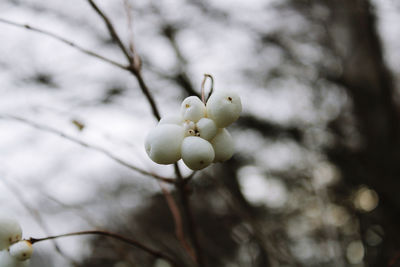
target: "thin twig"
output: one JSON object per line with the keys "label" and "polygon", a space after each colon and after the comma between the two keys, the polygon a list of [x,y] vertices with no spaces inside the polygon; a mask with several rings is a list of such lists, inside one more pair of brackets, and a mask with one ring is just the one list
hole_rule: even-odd
{"label": "thin twig", "polygon": [[31,238],[27,240],[32,244],[44,241],[49,240],[65,237],[73,236],[86,235],[100,235],[110,237],[131,245],[136,247],[152,255],[157,258],[162,258],[170,262],[173,266],[177,266],[177,265],[174,259],[168,255],[164,254],[164,253],[151,248],[133,239],[123,236],[119,234],[100,230],[92,230],[86,231],[75,232],[41,238]]}
{"label": "thin twig", "polygon": [[110,20],[105,14],[96,4],[93,0],[87,0],[91,6],[95,11],[102,19],[106,25],[107,28],[112,38],[117,44],[127,59],[130,64],[131,64],[132,60],[132,58],[125,46],[121,40]]}
{"label": "thin twig", "polygon": [[133,35],[133,31],[132,24],[133,20],[131,12],[132,8],[130,2],[129,4],[129,0],[124,0],[124,6],[127,18],[127,23],[129,35],[129,49],[133,56],[135,50],[134,47]]}
{"label": "thin twig", "polygon": [[128,69],[136,78],[143,93],[147,99],[152,109],[153,114],[159,121],[161,118],[160,113],[158,109],[154,99],[149,90],[142,77],[140,69],[141,66],[139,57],[135,53],[133,57],[129,54],[129,50],[126,49],[110,20],[100,8],[95,4],[93,0],[87,0],[92,7],[101,18],[102,18],[106,25],[112,39],[117,43],[121,50],[125,55],[130,65]]}
{"label": "thin twig", "polygon": [[174,199],[170,192],[169,192],[161,182],[159,182],[160,188],[161,188],[168,205],[169,208],[173,216],[175,224],[175,229],[176,235],[178,239],[179,240],[194,262],[197,262],[196,256],[194,250],[186,240],[184,234],[184,229],[181,216],[177,204],[176,204]]}
{"label": "thin twig", "polygon": [[96,58],[113,65],[119,68],[126,70],[128,67],[121,64],[113,60],[107,58],[103,56],[85,48],[57,34],[50,32],[46,30],[35,27],[28,24],[23,24],[15,22],[2,18],[0,18],[0,23],[2,23],[29,30],[35,32],[39,33],[57,40],[66,44],[86,54]]}
{"label": "thin twig", "polygon": [[201,248],[198,239],[197,235],[196,226],[194,222],[193,215],[190,206],[189,198],[186,191],[186,184],[183,179],[179,166],[176,162],[174,166],[176,177],[177,177],[175,185],[179,195],[181,201],[182,209],[182,214],[185,221],[189,237],[195,250],[197,262],[198,266],[205,266],[203,260]]}
{"label": "thin twig", "polygon": [[[69,210],[73,209],[74,214],[75,214],[84,220],[92,227],[97,229],[101,228],[88,213],[87,209],[81,205],[72,205],[64,203],[48,194],[42,190],[40,194],[61,207],[65,209],[69,209]],[[107,242],[119,256],[132,265],[132,266],[136,266],[131,258],[127,258],[124,256],[126,256],[123,250],[121,250],[121,243],[111,242],[115,240],[106,239]],[[131,231],[128,232],[131,233]]]}
{"label": "thin twig", "polygon": [[40,130],[54,134],[87,148],[97,151],[110,158],[120,164],[130,169],[140,173],[144,175],[149,176],[158,180],[173,184],[176,179],[164,177],[151,172],[146,171],[129,163],[113,154],[105,149],[85,142],[67,134],[58,130],[45,125],[40,124],[30,120],[20,117],[12,115],[4,114],[0,114],[0,118],[13,120],[21,122]]}
{"label": "thin twig", "polygon": [[67,209],[70,210],[74,210],[74,213],[88,223],[91,227],[98,228],[99,228],[99,224],[95,223],[93,218],[89,215],[87,209],[86,211],[85,206],[79,205],[81,204],[73,205],[64,203],[60,200],[52,196],[51,196],[46,192],[42,190],[41,189],[40,194],[41,196],[53,202],[57,205],[61,207],[65,210]]}
{"label": "thin twig", "polygon": [[132,11],[132,7],[129,1],[130,0],[124,0],[124,4],[125,10],[127,17],[129,36],[129,49],[131,53],[132,58],[132,62],[130,64],[134,66],[135,69],[140,69],[141,67],[141,60],[137,52],[136,51],[134,43],[134,37],[132,23],[133,25]]}
{"label": "thin twig", "polygon": [[140,71],[138,71],[132,70],[131,73],[136,77],[140,87],[143,93],[146,97],[151,107],[152,111],[153,114],[156,119],[159,120],[161,119],[160,113],[153,97],[149,89],[144,81]]}

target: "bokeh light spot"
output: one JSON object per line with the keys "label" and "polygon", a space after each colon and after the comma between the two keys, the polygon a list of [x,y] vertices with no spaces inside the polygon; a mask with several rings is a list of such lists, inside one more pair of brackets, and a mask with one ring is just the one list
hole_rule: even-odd
{"label": "bokeh light spot", "polygon": [[348,260],[351,264],[357,264],[361,262],[363,260],[365,251],[364,248],[364,247],[361,241],[352,241],[347,247],[346,252],[346,256]]}
{"label": "bokeh light spot", "polygon": [[379,201],[379,197],[375,191],[364,186],[357,190],[355,194],[354,200],[354,204],[356,208],[365,212],[369,212],[373,210],[377,207]]}

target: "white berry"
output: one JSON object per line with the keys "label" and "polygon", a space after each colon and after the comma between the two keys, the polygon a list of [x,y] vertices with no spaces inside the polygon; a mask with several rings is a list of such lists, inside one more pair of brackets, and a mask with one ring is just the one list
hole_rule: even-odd
{"label": "white berry", "polygon": [[208,118],[202,118],[196,123],[196,127],[200,137],[207,140],[212,140],[210,139],[214,138],[217,133],[217,127],[214,121]]}
{"label": "white berry", "polygon": [[225,161],[231,158],[234,152],[234,144],[233,140],[231,136],[227,130],[223,128],[224,129],[219,129],[217,134],[211,142],[212,145],[215,152],[215,155],[214,162],[220,162]]}
{"label": "white berry", "polygon": [[199,137],[193,136],[189,136],[184,139],[182,145],[182,158],[184,162],[190,169],[195,170],[199,170],[205,168],[213,162],[215,154],[212,145],[206,140]]}
{"label": "white berry", "polygon": [[165,124],[171,124],[182,125],[183,121],[181,116],[175,115],[169,115],[162,117],[158,124],[160,125]]}
{"label": "white berry", "polygon": [[8,216],[2,215],[0,215],[0,250],[6,249],[7,248],[12,244],[22,239],[22,230],[18,222],[14,219]]}
{"label": "white berry", "polygon": [[171,124],[162,124],[153,129],[148,135],[145,142],[145,148],[147,153],[151,159],[155,162],[159,164],[171,164],[177,161],[181,158],[181,147],[182,141],[184,137],[184,131],[182,126]]}
{"label": "white berry", "polygon": [[26,240],[22,240],[10,246],[9,249],[10,255],[21,261],[23,261],[29,259],[30,259],[31,256],[33,252],[33,248],[31,243],[30,242]]}
{"label": "white berry", "polygon": [[198,97],[194,96],[189,96],[191,97],[188,97],[182,102],[181,107],[181,113],[183,120],[187,120],[195,122],[199,121],[201,118],[205,117],[206,113],[206,108],[204,104]]}
{"label": "white berry", "polygon": [[8,250],[4,250],[0,251],[0,267],[27,267],[29,264],[29,260],[21,261],[11,255],[10,254]]}
{"label": "white berry", "polygon": [[236,93],[228,91],[217,91],[212,94],[207,102],[207,117],[208,117],[214,120],[218,128],[222,128],[226,127],[232,123],[237,120],[242,110],[242,107],[240,97]]}

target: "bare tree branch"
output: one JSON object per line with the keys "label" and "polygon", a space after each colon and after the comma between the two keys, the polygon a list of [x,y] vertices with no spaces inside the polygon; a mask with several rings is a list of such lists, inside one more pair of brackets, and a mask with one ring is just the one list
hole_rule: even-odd
{"label": "bare tree branch", "polygon": [[39,124],[33,121],[27,119],[12,115],[4,114],[0,114],[0,118],[13,120],[21,122],[40,130],[58,135],[59,136],[82,146],[99,152],[111,159],[124,166],[130,169],[140,173],[147,176],[154,178],[158,180],[173,184],[176,179],[164,177],[151,172],[146,171],[129,163],[122,159],[114,155],[110,152],[103,148],[90,144],[71,136],[58,130],[50,127],[46,125]]}
{"label": "bare tree branch", "polygon": [[[87,0],[92,7],[98,15],[102,18],[106,25],[112,39],[117,43],[121,50],[125,55],[129,63],[129,66],[128,70],[136,77],[140,87],[143,93],[147,99],[151,107],[153,114],[157,120],[161,119],[160,113],[154,99],[142,77],[140,69],[141,68],[140,59],[135,52],[134,55],[130,55],[129,50],[125,47],[110,20],[101,9],[97,6],[93,0]],[[133,48],[133,43],[132,46]]]}
{"label": "bare tree branch", "polygon": [[132,57],[129,53],[129,51],[125,46],[121,40],[110,20],[105,14],[96,4],[93,0],[87,0],[91,6],[95,11],[103,20],[112,38],[116,43],[124,54],[130,64],[131,64],[132,61]]}
{"label": "bare tree branch", "polygon": [[137,52],[136,51],[134,41],[133,27],[132,26],[133,22],[132,11],[132,7],[129,1],[130,0],[124,0],[124,4],[125,10],[127,16],[127,20],[129,35],[129,49],[132,55],[132,59],[131,63],[134,67],[136,69],[140,69],[141,67],[141,60]]}
{"label": "bare tree branch", "polygon": [[65,237],[71,236],[86,235],[100,235],[110,237],[131,245],[136,247],[152,255],[157,258],[162,258],[170,262],[173,266],[177,266],[177,265],[174,259],[168,255],[164,254],[164,253],[151,248],[138,241],[115,233],[99,230],[92,230],[88,231],[75,232],[64,234],[54,236],[50,236],[42,238],[30,238],[28,241],[32,244],[39,242]]}
{"label": "bare tree branch", "polygon": [[160,186],[164,195],[170,210],[173,216],[175,224],[175,229],[176,235],[179,240],[194,262],[196,262],[197,261],[195,253],[193,249],[190,245],[186,240],[184,234],[184,229],[181,215],[180,214],[179,209],[172,195],[162,183],[159,183]]}
{"label": "bare tree branch", "polygon": [[113,60],[107,58],[103,56],[85,48],[57,34],[50,32],[46,30],[35,27],[28,24],[22,24],[15,22],[2,18],[0,18],[0,23],[11,25],[17,27],[26,29],[35,32],[42,34],[57,40],[66,44],[86,54],[101,60],[122,69],[127,70],[128,67],[121,64]]}
{"label": "bare tree branch", "polygon": [[161,119],[161,116],[157,106],[153,97],[141,74],[141,72],[139,71],[131,70],[132,74],[136,77],[140,87],[143,93],[146,97],[151,107],[152,111],[153,114],[156,119],[159,120]]}
{"label": "bare tree branch", "polygon": [[[134,60],[139,58],[137,55],[133,58],[130,56],[128,51],[122,43],[120,39],[113,26],[108,18],[97,6],[92,0],[87,0],[98,14],[100,15],[106,24],[108,29],[111,36],[117,43],[122,51],[126,56],[130,62],[130,66],[129,70],[136,78],[143,93],[146,97],[151,107],[154,117],[158,120],[162,119],[161,118],[158,108],[152,95],[148,87],[143,78],[141,73],[140,62]],[[191,210],[189,204],[189,198],[185,189],[186,184],[181,174],[179,167],[176,162],[174,165],[176,176],[176,181],[175,185],[177,190],[178,190],[182,206],[182,213],[184,221],[186,226],[192,243],[194,248],[198,266],[204,266],[200,246],[197,238],[195,226]]]}
{"label": "bare tree branch", "polygon": [[194,222],[192,211],[190,207],[189,197],[187,193],[185,180],[183,178],[178,164],[174,163],[175,173],[177,177],[176,183],[176,187],[181,201],[182,209],[182,214],[185,221],[187,230],[191,241],[195,250],[197,262],[198,266],[205,266],[203,259],[202,252],[200,245],[198,241],[196,226]]}

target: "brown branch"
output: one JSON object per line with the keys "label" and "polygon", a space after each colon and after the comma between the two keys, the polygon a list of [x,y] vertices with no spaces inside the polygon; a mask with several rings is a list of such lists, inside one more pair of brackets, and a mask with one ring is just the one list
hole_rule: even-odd
{"label": "brown branch", "polygon": [[129,49],[131,53],[132,57],[132,60],[130,64],[134,66],[134,68],[139,69],[140,69],[141,65],[141,61],[135,48],[134,41],[134,37],[132,23],[133,23],[132,12],[132,7],[128,0],[124,0],[124,4],[125,10],[127,17],[129,36]]}
{"label": "brown branch", "polygon": [[130,169],[140,173],[144,175],[149,176],[158,180],[173,184],[176,180],[172,178],[163,177],[151,172],[146,171],[129,163],[122,159],[114,155],[110,152],[103,148],[90,144],[71,136],[58,130],[50,127],[46,125],[39,124],[35,122],[18,116],[10,115],[0,114],[0,118],[13,120],[21,122],[40,130],[54,134],[87,148],[94,150],[101,153],[109,158],[126,167]]}
{"label": "brown branch", "polygon": [[159,120],[161,119],[160,113],[154,99],[142,76],[140,70],[137,70],[132,68],[131,71],[131,72],[136,78],[138,82],[142,92],[145,96],[151,107],[152,111],[153,114],[156,119]]}
{"label": "brown branch", "polygon": [[192,212],[190,208],[189,198],[186,191],[186,185],[185,181],[182,176],[179,166],[176,162],[174,165],[175,173],[177,177],[175,185],[179,195],[181,201],[182,209],[182,214],[185,221],[189,237],[191,241],[196,253],[196,257],[198,266],[205,266],[202,255],[200,244],[199,245],[196,229],[196,225],[195,225]]}
{"label": "brown branch", "polygon": [[131,3],[130,5],[129,0],[124,0],[124,6],[127,18],[127,23],[129,35],[129,49],[132,54],[134,54],[135,53],[133,37],[133,31],[132,24],[133,20],[131,12],[132,8]]}
{"label": "brown branch", "polygon": [[116,31],[110,20],[101,9],[97,6],[93,0],[87,0],[91,6],[95,11],[103,20],[112,38],[116,43],[119,47],[127,59],[129,63],[130,65],[132,61],[132,57],[129,53],[129,50],[127,50]]}
{"label": "brown branch", "polygon": [[105,231],[97,230],[91,230],[89,231],[85,231],[75,232],[41,238],[30,238],[28,241],[32,244],[39,242],[65,237],[73,236],[86,235],[98,235],[110,237],[136,247],[152,255],[157,258],[162,258],[166,260],[174,266],[177,266],[175,260],[170,256],[149,247],[136,240],[114,233]]}
{"label": "brown branch", "polygon": [[[98,15],[102,18],[106,25],[111,37],[117,44],[126,57],[129,63],[129,67],[128,70],[136,77],[140,87],[143,93],[147,99],[152,109],[153,115],[160,121],[161,117],[154,99],[149,90],[147,86],[143,80],[140,70],[141,65],[140,60],[135,52],[133,56],[129,54],[129,50],[125,47],[115,29],[110,20],[101,9],[97,6],[93,0],[87,0],[92,7]],[[133,43],[132,46],[133,49]]]}
{"label": "brown branch", "polygon": [[186,241],[184,233],[184,229],[181,215],[179,211],[179,209],[173,197],[169,191],[164,187],[162,183],[159,183],[170,210],[173,216],[175,224],[175,229],[176,235],[179,240],[194,262],[197,262],[196,256],[194,251],[190,244]]}
{"label": "brown branch", "polygon": [[[65,209],[73,210],[74,213],[88,223],[91,227],[96,228],[101,228],[88,213],[87,209],[81,205],[77,204],[77,205],[72,204],[74,205],[63,203],[62,201],[51,196],[46,192],[42,190],[40,193],[42,196],[53,202],[57,205]],[[107,242],[118,255],[125,258],[124,260],[133,265],[134,267],[135,265],[133,262],[131,258],[126,258],[124,254],[121,250],[121,245],[120,243],[116,244],[116,243],[109,239],[106,239]],[[45,233],[49,236],[51,234]],[[81,267],[77,265],[76,265],[76,267]]]}
{"label": "brown branch", "polygon": [[57,40],[66,44],[88,55],[96,58],[113,65],[119,68],[126,70],[128,67],[121,64],[113,60],[107,58],[101,55],[87,49],[57,34],[50,32],[46,30],[35,27],[28,24],[22,24],[15,22],[2,18],[0,18],[0,23],[11,25],[17,27],[26,29],[34,32],[39,33]]}

